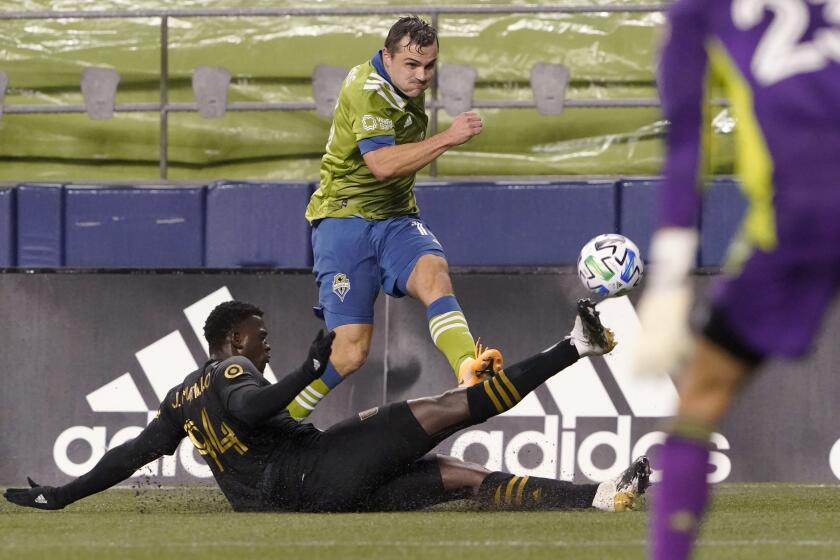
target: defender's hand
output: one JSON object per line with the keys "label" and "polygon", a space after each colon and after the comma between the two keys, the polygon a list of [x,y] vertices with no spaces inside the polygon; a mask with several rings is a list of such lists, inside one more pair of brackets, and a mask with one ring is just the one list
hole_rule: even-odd
{"label": "defender's hand", "polygon": [[328,332],[322,329],[317,334],[310,347],[307,358],[302,367],[306,371],[314,378],[320,377],[326,368],[332,351],[332,343],[335,337],[335,331]]}
{"label": "defender's hand", "polygon": [[693,298],[693,290],[690,282],[689,273],[695,261],[698,238],[696,230],[685,228],[670,228],[657,231],[652,240],[650,253],[651,271],[646,288],[637,307],[642,328],[635,354],[633,368],[636,375],[649,376],[672,374],[685,360],[692,349],[693,343],[688,320]]}
{"label": "defender's hand", "polygon": [[482,131],[483,125],[482,121],[478,114],[471,112],[464,112],[457,116],[453,121],[450,127],[445,132],[448,136],[452,145],[460,145],[466,142],[474,136],[478,135]]}
{"label": "defender's hand", "polygon": [[9,488],[4,493],[4,497],[11,502],[21,506],[29,507],[46,510],[55,510],[64,508],[64,504],[59,503],[56,494],[56,488],[48,486],[41,486],[34,482],[31,478],[27,477],[30,488]]}

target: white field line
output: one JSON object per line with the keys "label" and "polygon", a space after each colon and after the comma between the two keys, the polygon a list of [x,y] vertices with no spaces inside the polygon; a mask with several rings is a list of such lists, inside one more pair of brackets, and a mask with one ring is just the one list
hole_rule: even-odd
{"label": "white field line", "polygon": [[[190,548],[212,546],[250,548],[276,548],[277,546],[317,548],[342,547],[415,548],[443,547],[452,548],[506,547],[547,548],[592,548],[609,547],[646,546],[646,540],[576,541],[480,540],[401,541],[389,541],[385,540],[369,541],[310,540],[302,541],[278,541],[262,542],[231,540],[210,540],[202,538],[200,542],[192,543],[168,542],[161,548]],[[741,540],[701,540],[697,543],[702,547],[744,547],[767,546],[830,547],[840,547],[840,540],[795,540],[763,539]],[[110,548],[120,549],[147,548],[147,543],[112,542],[93,542],[79,547]],[[16,544],[2,546],[0,549],[67,547],[66,543],[50,542],[41,542],[35,547],[28,544],[21,546]]]}

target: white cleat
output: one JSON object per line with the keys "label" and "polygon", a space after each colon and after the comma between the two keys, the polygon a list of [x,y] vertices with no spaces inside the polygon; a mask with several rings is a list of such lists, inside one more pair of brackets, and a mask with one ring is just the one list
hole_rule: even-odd
{"label": "white cleat", "polygon": [[650,484],[651,469],[648,458],[643,455],[634,460],[628,468],[615,478],[601,483],[598,488],[592,506],[603,511],[620,512],[632,510],[638,497],[645,493]]}
{"label": "white cleat", "polygon": [[602,324],[594,303],[588,299],[580,299],[577,304],[577,314],[572,331],[568,337],[577,350],[580,357],[595,356],[601,355],[611,352],[617,344],[613,331]]}

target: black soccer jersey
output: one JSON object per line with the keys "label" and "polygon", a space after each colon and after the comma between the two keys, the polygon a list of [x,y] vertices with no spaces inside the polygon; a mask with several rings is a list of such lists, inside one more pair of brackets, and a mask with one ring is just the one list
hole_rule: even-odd
{"label": "black soccer jersey", "polygon": [[300,424],[284,410],[252,426],[242,419],[247,415],[236,414],[234,405],[239,394],[270,385],[247,357],[236,356],[222,361],[211,361],[185,378],[183,382],[169,391],[161,404],[158,419],[161,430],[170,433],[174,446],[186,435],[207,463],[224,494],[236,510],[262,509],[261,483],[266,465],[272,460],[290,452],[298,444],[321,433],[309,424]]}

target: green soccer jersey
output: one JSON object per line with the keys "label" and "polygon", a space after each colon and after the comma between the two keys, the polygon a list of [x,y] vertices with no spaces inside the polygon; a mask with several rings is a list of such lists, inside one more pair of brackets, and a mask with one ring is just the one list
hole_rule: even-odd
{"label": "green soccer jersey", "polygon": [[369,61],[353,68],[343,82],[320,169],[320,186],[312,196],[306,211],[306,218],[311,222],[320,218],[357,216],[369,219],[382,219],[402,215],[414,215],[418,213],[413,187],[415,180],[415,174],[379,182],[366,165],[357,143],[372,137],[392,136],[397,145],[418,142],[424,139],[428,120],[424,107],[424,98],[422,94],[414,98],[405,98]]}

